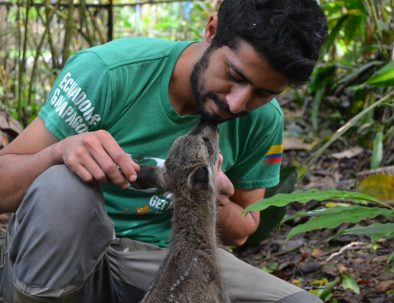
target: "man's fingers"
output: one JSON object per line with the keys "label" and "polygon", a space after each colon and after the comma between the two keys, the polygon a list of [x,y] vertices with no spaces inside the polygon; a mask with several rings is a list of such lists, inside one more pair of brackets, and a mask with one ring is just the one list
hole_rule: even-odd
{"label": "man's fingers", "polygon": [[[129,181],[122,170],[120,166],[112,157],[103,147],[92,151],[91,154],[93,158],[98,164],[99,168],[100,168],[102,173],[105,177],[108,180],[112,183],[122,188],[127,188]],[[99,178],[103,176],[93,174],[94,177],[98,176]],[[93,169],[95,167],[91,166]],[[100,181],[100,179],[96,179]]]}
{"label": "man's fingers", "polygon": [[223,173],[222,168],[223,160],[223,156],[220,152],[218,155],[218,167],[217,180],[217,184],[219,195],[224,196],[231,197],[234,193],[234,187],[232,183],[228,177]]}
{"label": "man's fingers", "polygon": [[91,183],[94,179],[93,175],[83,166],[82,165],[78,165],[80,166],[74,168],[69,166],[75,174],[76,174],[85,182]]}
{"label": "man's fingers", "polygon": [[217,199],[217,204],[219,207],[224,206],[225,206],[230,203],[231,203],[231,201],[229,197],[227,195],[219,194],[218,198]]}
{"label": "man's fingers", "polygon": [[119,169],[128,181],[129,182],[133,182],[137,179],[137,174],[140,169],[139,165],[133,161],[130,155],[126,154],[125,154],[115,159],[114,159],[118,165]]}
{"label": "man's fingers", "polygon": [[99,182],[110,182],[122,188],[127,188],[128,184],[136,180],[136,174],[140,167],[133,161],[129,155],[125,153],[108,131],[100,130],[95,132],[83,134],[71,137],[65,144],[64,162],[77,174],[85,181],[88,182],[95,180]]}
{"label": "man's fingers", "polygon": [[[99,150],[100,155],[94,157],[98,157],[96,159],[102,167],[105,173],[113,183],[123,188],[127,187],[127,183],[135,181],[137,172],[139,170],[139,166],[134,162],[128,154],[127,155],[111,135],[111,134],[106,131],[101,130],[96,132],[97,135],[101,143],[101,147]],[[107,158],[105,154],[108,156]]]}
{"label": "man's fingers", "polygon": [[139,170],[139,165],[132,160],[131,156],[125,153],[115,141],[116,144],[105,144],[104,147],[105,150],[108,154],[112,161],[116,164],[116,168],[127,181],[128,182],[134,182],[137,177],[137,173]]}
{"label": "man's fingers", "polygon": [[228,177],[220,170],[218,173],[217,178],[217,183],[219,194],[224,195],[230,197],[234,194],[234,187],[232,183]]}
{"label": "man's fingers", "polygon": [[[106,174],[103,170],[99,163],[93,158],[89,156],[84,159],[82,164],[80,165],[84,168],[90,173],[93,179],[99,182],[108,182],[108,179]],[[90,181],[94,181],[92,180],[87,180]]]}
{"label": "man's fingers", "polygon": [[220,152],[218,155],[218,168],[220,172],[222,168],[223,159],[223,156]]}

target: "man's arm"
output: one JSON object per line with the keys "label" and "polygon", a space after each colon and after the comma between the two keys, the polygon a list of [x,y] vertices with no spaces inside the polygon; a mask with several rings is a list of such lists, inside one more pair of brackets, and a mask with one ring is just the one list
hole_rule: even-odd
{"label": "man's arm", "polygon": [[36,177],[49,167],[60,162],[60,157],[56,151],[56,138],[49,133],[43,125],[42,120],[36,119],[13,141],[8,145],[4,149],[0,150],[0,181],[0,213],[5,212],[12,212],[17,209],[24,193]]}
{"label": "man's arm", "polygon": [[96,181],[103,182],[109,181],[122,188],[127,187],[128,183],[134,181],[139,167],[120,147],[108,132],[102,130],[75,135],[59,141],[49,132],[41,118],[36,118],[16,139],[0,151],[0,213],[16,211],[26,190],[38,175],[53,165],[64,163],[86,182]]}
{"label": "man's arm", "polygon": [[251,234],[257,230],[260,219],[260,212],[249,212],[246,216],[241,213],[248,206],[263,198],[265,194],[265,189],[254,189],[250,190],[236,189],[235,190],[231,182],[223,172],[219,171],[218,178],[219,197],[218,198],[218,229],[220,238],[223,244],[239,246],[243,245]]}

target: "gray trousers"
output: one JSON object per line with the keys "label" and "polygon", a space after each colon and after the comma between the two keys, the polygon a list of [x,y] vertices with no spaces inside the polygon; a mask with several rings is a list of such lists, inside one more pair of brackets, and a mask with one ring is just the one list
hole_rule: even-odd
{"label": "gray trousers", "polygon": [[[10,222],[6,239],[4,260],[0,272],[0,292],[8,302],[81,302],[86,303],[139,302],[153,278],[168,250],[126,238],[115,238],[113,224],[104,209],[102,195],[98,185],[84,183],[63,164],[51,168],[38,177],[28,190],[19,208]],[[225,288],[232,302],[322,303],[322,301],[299,288],[245,263],[224,250],[220,248],[219,257]]]}

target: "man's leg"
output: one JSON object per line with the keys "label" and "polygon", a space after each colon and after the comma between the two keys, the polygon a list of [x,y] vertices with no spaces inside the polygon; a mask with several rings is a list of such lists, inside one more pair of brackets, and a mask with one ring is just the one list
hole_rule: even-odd
{"label": "man's leg", "polygon": [[[231,302],[236,303],[313,303],[322,303],[322,301],[314,296],[299,288],[240,260],[225,250],[219,249],[219,261],[222,269],[222,273],[224,281],[224,286],[230,298]],[[116,239],[111,245],[108,250],[108,258],[111,266],[115,271],[113,275],[117,279],[120,290],[124,286],[128,285],[140,290],[140,295],[127,298],[127,300],[119,302],[137,303],[140,300],[153,279],[167,253],[167,250],[151,245],[128,239]]]}
{"label": "man's leg", "polygon": [[227,251],[219,249],[219,261],[222,267],[222,273],[224,280],[224,285],[230,297],[231,302],[253,303],[323,303],[321,300],[305,291],[289,283],[259,269],[248,264],[242,261]]}
{"label": "man's leg", "polygon": [[[51,168],[38,177],[27,191],[21,204],[10,223],[8,230],[5,262],[0,285],[7,301],[14,302],[19,296],[21,301],[29,299],[33,302],[66,302],[62,299],[51,301],[50,298],[69,298],[73,302],[78,302],[84,295],[82,289],[89,278],[105,281],[97,271],[105,267],[107,261],[103,258],[106,248],[113,239],[113,224],[104,210],[101,192],[97,185],[84,183],[64,165],[58,165]],[[110,302],[99,300],[93,302]],[[45,298],[49,301],[38,300]]]}
{"label": "man's leg", "polygon": [[136,303],[140,302],[164,259],[167,254],[168,250],[156,246],[141,242],[132,240],[128,238],[116,238],[111,244],[107,250],[107,256],[111,267],[111,271],[113,279],[113,283],[117,286],[114,288],[120,291],[117,293],[118,303]]}

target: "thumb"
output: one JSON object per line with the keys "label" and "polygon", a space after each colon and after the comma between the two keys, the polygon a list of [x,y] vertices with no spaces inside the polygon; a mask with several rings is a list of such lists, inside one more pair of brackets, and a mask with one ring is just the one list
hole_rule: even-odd
{"label": "thumb", "polygon": [[222,171],[223,157],[223,156],[220,152],[218,155],[218,171]]}

